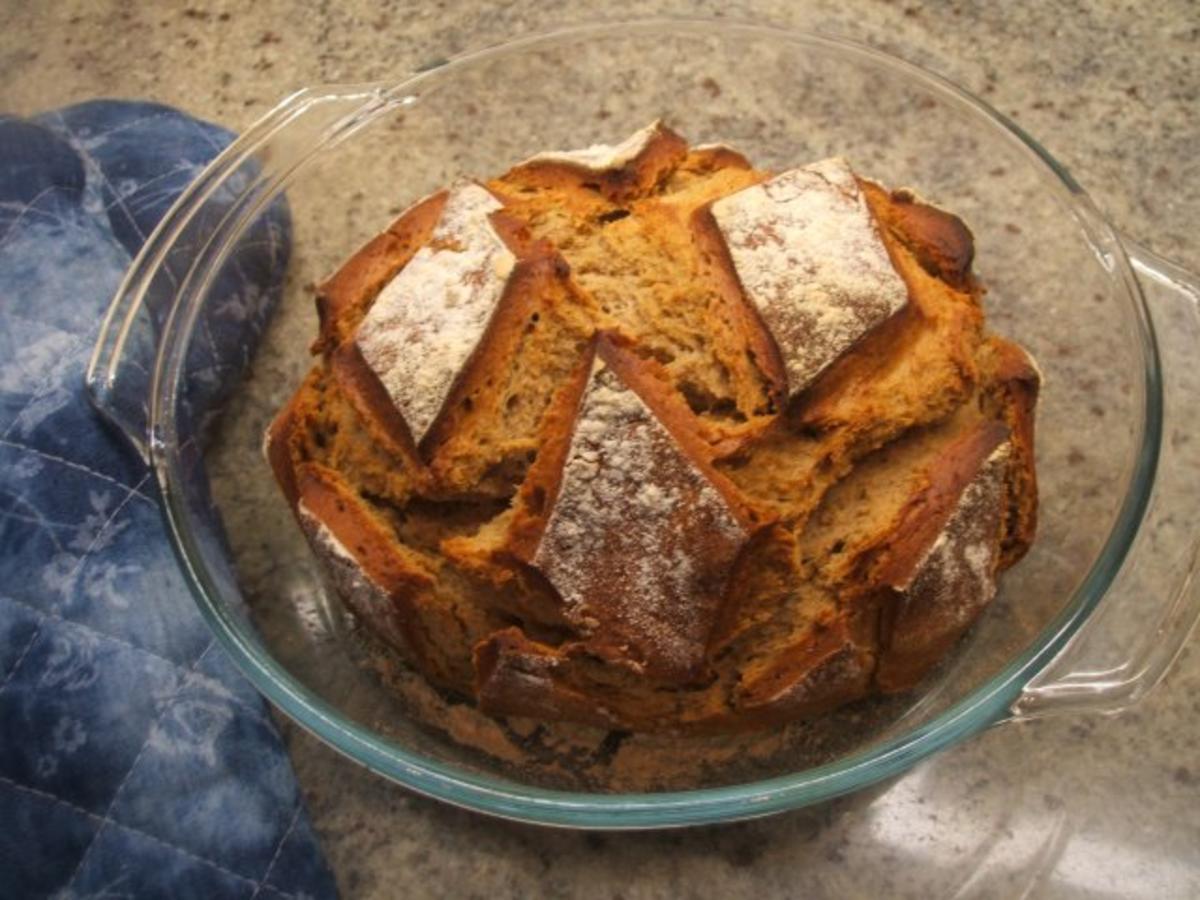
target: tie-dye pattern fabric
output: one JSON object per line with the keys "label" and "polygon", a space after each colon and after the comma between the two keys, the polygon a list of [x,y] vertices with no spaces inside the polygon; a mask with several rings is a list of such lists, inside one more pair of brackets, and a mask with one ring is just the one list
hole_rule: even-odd
{"label": "tie-dye pattern fabric", "polygon": [[[328,897],[334,886],[306,816],[288,759],[262,701],[234,669],[199,617],[164,534],[152,479],[136,455],[90,410],[82,380],[101,317],[132,257],[179,192],[230,139],[229,133],[159,105],[100,101],[27,120],[0,116],[0,897]],[[190,357],[193,407],[202,415],[214,408],[249,358],[280,290],[290,242],[287,210],[280,204],[259,222],[219,289],[225,298],[205,323],[205,345]]]}

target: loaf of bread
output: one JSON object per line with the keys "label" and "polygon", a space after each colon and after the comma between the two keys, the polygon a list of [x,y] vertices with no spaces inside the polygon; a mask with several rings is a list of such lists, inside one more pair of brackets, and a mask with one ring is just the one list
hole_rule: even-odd
{"label": "loaf of bread", "polygon": [[474,700],[483,712],[631,731],[717,732],[752,729],[816,715],[871,693],[910,690],[945,656],[995,596],[997,574],[1023,556],[1034,534],[1037,498],[1032,439],[1039,371],[1020,347],[985,331],[971,233],[959,219],[905,190],[887,190],[836,158],[775,173],[755,169],[739,152],[721,145],[693,146],[659,122],[616,145],[538,154],[488,182],[460,181],[413,205],[318,289],[317,363],[266,434],[267,459],[334,588],[357,618],[437,687]]}

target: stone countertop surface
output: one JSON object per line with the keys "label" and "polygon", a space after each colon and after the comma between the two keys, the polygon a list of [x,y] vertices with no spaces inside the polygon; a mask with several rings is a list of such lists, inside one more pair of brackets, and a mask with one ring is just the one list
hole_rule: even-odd
{"label": "stone countertop surface", "polygon": [[[1161,686],[1139,705],[1116,718],[1071,716],[993,729],[918,766],[904,777],[815,808],[744,824],[651,834],[573,833],[496,822],[421,798],[368,773],[290,725],[284,725],[298,775],[344,897],[599,897],[904,896],[1190,897],[1200,893],[1200,654],[1190,645]],[[644,3],[638,13],[717,16],[801,27],[861,40],[941,73],[982,97],[1045,143],[1123,233],[1194,272],[1200,269],[1200,8],[1191,0],[1169,0],[1151,5],[1109,2],[1044,4],[725,1]],[[0,110],[20,114],[100,96],[140,97],[169,103],[236,129],[245,128],[283,96],[304,85],[389,77],[431,60],[533,30],[614,16],[612,7],[547,0],[507,3],[319,2],[303,7],[284,4],[71,2],[32,5],[4,0],[0,53]]]}

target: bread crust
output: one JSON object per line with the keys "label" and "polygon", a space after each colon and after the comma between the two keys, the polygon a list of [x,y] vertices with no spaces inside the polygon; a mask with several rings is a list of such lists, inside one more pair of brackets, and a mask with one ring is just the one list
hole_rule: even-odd
{"label": "bread crust", "polygon": [[[753,649],[762,639],[762,629],[740,636],[748,650],[734,673],[718,671],[716,681],[688,689],[668,723],[661,720],[664,711],[652,705],[657,689],[626,684],[618,694],[611,685],[589,682],[591,665],[572,653],[572,648],[511,639],[477,644],[476,659],[487,659],[487,668],[477,669],[475,689],[482,709],[496,715],[538,716],[538,709],[574,709],[584,696],[605,704],[602,716],[593,711],[572,720],[636,730],[672,730],[696,734],[757,729],[823,713],[875,691],[894,692],[910,689],[935,667],[990,601],[991,594],[960,590],[946,594],[914,582],[914,575],[944,532],[964,493],[998,449],[1005,451],[999,483],[1008,479],[1007,465],[1019,455],[1013,450],[1017,437],[1002,420],[979,415],[973,407],[930,433],[932,452],[927,452],[883,529],[843,551],[851,556],[840,575],[820,588],[838,602],[802,625],[792,624],[785,640],[775,640],[768,656]],[[709,656],[716,659],[739,654],[737,622],[747,614],[731,601],[725,608],[726,622],[715,629]],[[787,538],[770,527],[758,531],[756,550],[744,555],[742,564],[756,569],[765,563],[771,544]],[[777,555],[793,561],[793,579],[811,579],[793,557],[803,556],[804,546],[789,551],[786,541]],[[1001,518],[982,516],[997,547],[1003,534]],[[983,390],[998,397],[1012,397],[1008,383],[987,383]],[[736,567],[730,583],[744,590],[751,582]],[[989,562],[990,576],[1001,567],[998,555]],[[536,670],[536,684],[527,676]]]}
{"label": "bread crust", "polygon": [[[708,204],[696,210],[692,216],[692,229],[709,277],[724,300],[736,328],[744,335],[748,351],[769,385],[769,392],[774,409],[784,409],[787,397],[787,376],[778,346],[772,339],[759,311],[747,298],[738,280],[732,258]],[[718,453],[727,453],[740,446],[736,441],[716,448]]]}
{"label": "bread crust", "polygon": [[[666,683],[688,683],[703,674],[706,644],[727,590],[728,564],[760,523],[734,486],[710,464],[707,445],[693,433],[690,414],[616,338],[601,334],[595,342],[591,368],[569,397],[576,407],[562,409],[567,426],[540,455],[535,481],[537,511],[526,503],[514,524],[516,532],[502,551],[540,572],[562,595],[569,619],[582,634],[571,646]],[[661,564],[686,573],[688,589],[681,592],[674,576],[663,579],[639,566],[640,576],[630,578],[627,567],[639,554],[653,552],[661,556]],[[629,484],[630,473],[612,470],[632,465],[647,484]],[[610,429],[619,418],[621,432],[596,434],[602,423]],[[655,498],[641,503],[641,491],[652,486]],[[664,534],[663,527],[677,528],[678,534]],[[563,497],[564,489],[583,492]],[[611,528],[605,538],[596,533]]]}
{"label": "bread crust", "polygon": [[1006,507],[999,570],[1007,569],[1019,561],[1031,546],[1037,530],[1038,490],[1035,457],[1036,410],[1043,377],[1032,357],[1020,346],[997,336],[990,336],[982,348],[981,368],[996,389],[985,393],[981,400],[986,412],[1003,420],[1010,430],[1012,454],[1010,459]]}
{"label": "bread crust", "polygon": [[[432,240],[453,247],[456,235],[440,225],[450,191],[419,200],[319,288],[318,365],[268,429],[264,451],[283,493],[350,609],[441,686],[473,697],[484,712],[626,730],[708,733],[762,728],[822,714],[869,693],[909,690],[938,663],[992,599],[996,575],[1027,551],[1037,526],[1033,423],[1041,375],[1023,349],[984,331],[972,236],[961,220],[907,192],[851,175],[869,229],[908,302],[841,340],[810,381],[789,385],[788,352],[748,292],[713,205],[772,178],[732,148],[692,147],[660,122],[621,144],[529,158],[485,186],[500,208],[487,216],[488,227],[512,257],[490,315],[423,433],[416,436],[355,338],[378,296]],[[665,587],[670,571],[697,578],[683,594]],[[612,466],[624,476],[600,491]]]}
{"label": "bread crust", "polygon": [[[413,598],[433,583],[430,573],[396,544],[389,530],[365,508],[354,491],[337,473],[315,463],[303,463],[294,471],[298,494],[295,512],[310,541],[331,571],[348,564],[358,567],[365,579],[367,590],[341,590],[355,614],[405,656],[421,661],[428,658],[418,623],[420,617]],[[328,533],[323,537],[315,532],[321,528]]]}
{"label": "bread crust", "polygon": [[522,181],[530,185],[595,192],[613,203],[621,203],[648,193],[670,175],[687,156],[687,142],[659,120],[647,127],[644,142],[633,156],[617,165],[590,166],[563,159],[564,154],[552,159],[533,157],[515,166],[508,174],[519,173]]}
{"label": "bread crust", "polygon": [[406,459],[414,469],[421,470],[424,465],[407,424],[375,374],[365,362],[357,345],[352,341],[345,341],[330,353],[330,371],[344,394],[351,402],[362,419],[377,426],[380,441],[393,453]]}
{"label": "bread crust", "polygon": [[448,194],[447,190],[440,190],[418,201],[407,209],[383,232],[372,239],[317,288],[316,303],[319,320],[319,335],[313,346],[313,352],[328,352],[342,343],[358,325],[370,304],[386,282],[402,269],[428,240],[442,213]]}
{"label": "bread crust", "polygon": [[[882,224],[893,232],[914,254],[922,266],[932,275],[961,290],[972,289],[971,268],[974,257],[974,236],[960,217],[923,201],[910,189],[897,189],[890,192],[871,181],[868,190],[889,194],[890,200]],[[860,183],[867,187],[867,179],[860,179]]]}
{"label": "bread crust", "polygon": [[[775,347],[774,357],[783,366],[788,394],[804,391],[866,335],[907,307],[910,289],[897,272],[858,181],[844,159],[834,158],[792,169],[713,201],[707,209],[726,246],[732,277],[737,280],[747,303],[756,310]],[[827,252],[830,245],[837,245],[838,253]]]}

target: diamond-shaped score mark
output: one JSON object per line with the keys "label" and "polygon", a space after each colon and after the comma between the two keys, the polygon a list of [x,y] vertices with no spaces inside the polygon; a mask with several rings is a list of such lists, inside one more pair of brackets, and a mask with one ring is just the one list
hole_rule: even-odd
{"label": "diamond-shaped score mark", "polygon": [[634,353],[603,335],[584,361],[586,380],[578,377],[574,394],[559,401],[569,407],[574,400],[574,417],[562,435],[543,448],[522,491],[512,545],[516,555],[541,572],[562,598],[564,617],[580,636],[577,648],[596,657],[667,683],[687,683],[702,672],[706,647],[735,559],[758,524],[733,485],[711,466],[707,448],[690,427],[691,414],[666,386],[654,380]]}
{"label": "diamond-shaped score mark", "polygon": [[773,379],[786,380],[787,390],[792,396],[801,392],[867,333],[903,309],[909,300],[906,284],[895,270],[853,173],[844,159],[836,158],[789,170],[766,181],[717,200],[710,206],[712,218],[720,232],[744,294],[760,315],[778,351],[776,358],[764,360]]}
{"label": "diamond-shaped score mark", "polygon": [[[509,496],[512,472],[522,473],[532,455],[530,443],[550,392],[542,387],[568,375],[579,349],[593,334],[594,305],[573,283],[568,265],[549,242],[533,238],[524,220],[507,212],[488,189],[463,181],[440,195],[446,202],[434,223],[432,201],[422,201],[392,226],[407,235],[425,220],[427,239],[386,285],[356,331],[331,349],[327,360],[338,395],[350,404],[382,449],[400,462],[421,496]],[[327,283],[323,316],[331,323],[322,342],[336,340],[336,324],[344,330],[370,279],[376,279],[383,267],[372,251],[379,237],[361,252],[367,255],[360,264],[357,256]],[[356,272],[363,281],[352,285]]]}
{"label": "diamond-shaped score mark", "polygon": [[354,337],[359,350],[406,421],[418,445],[437,419],[459,376],[482,337],[502,295],[516,259],[492,226],[489,215],[503,206],[489,191],[469,181],[453,186],[429,244],[419,250],[376,298]]}

